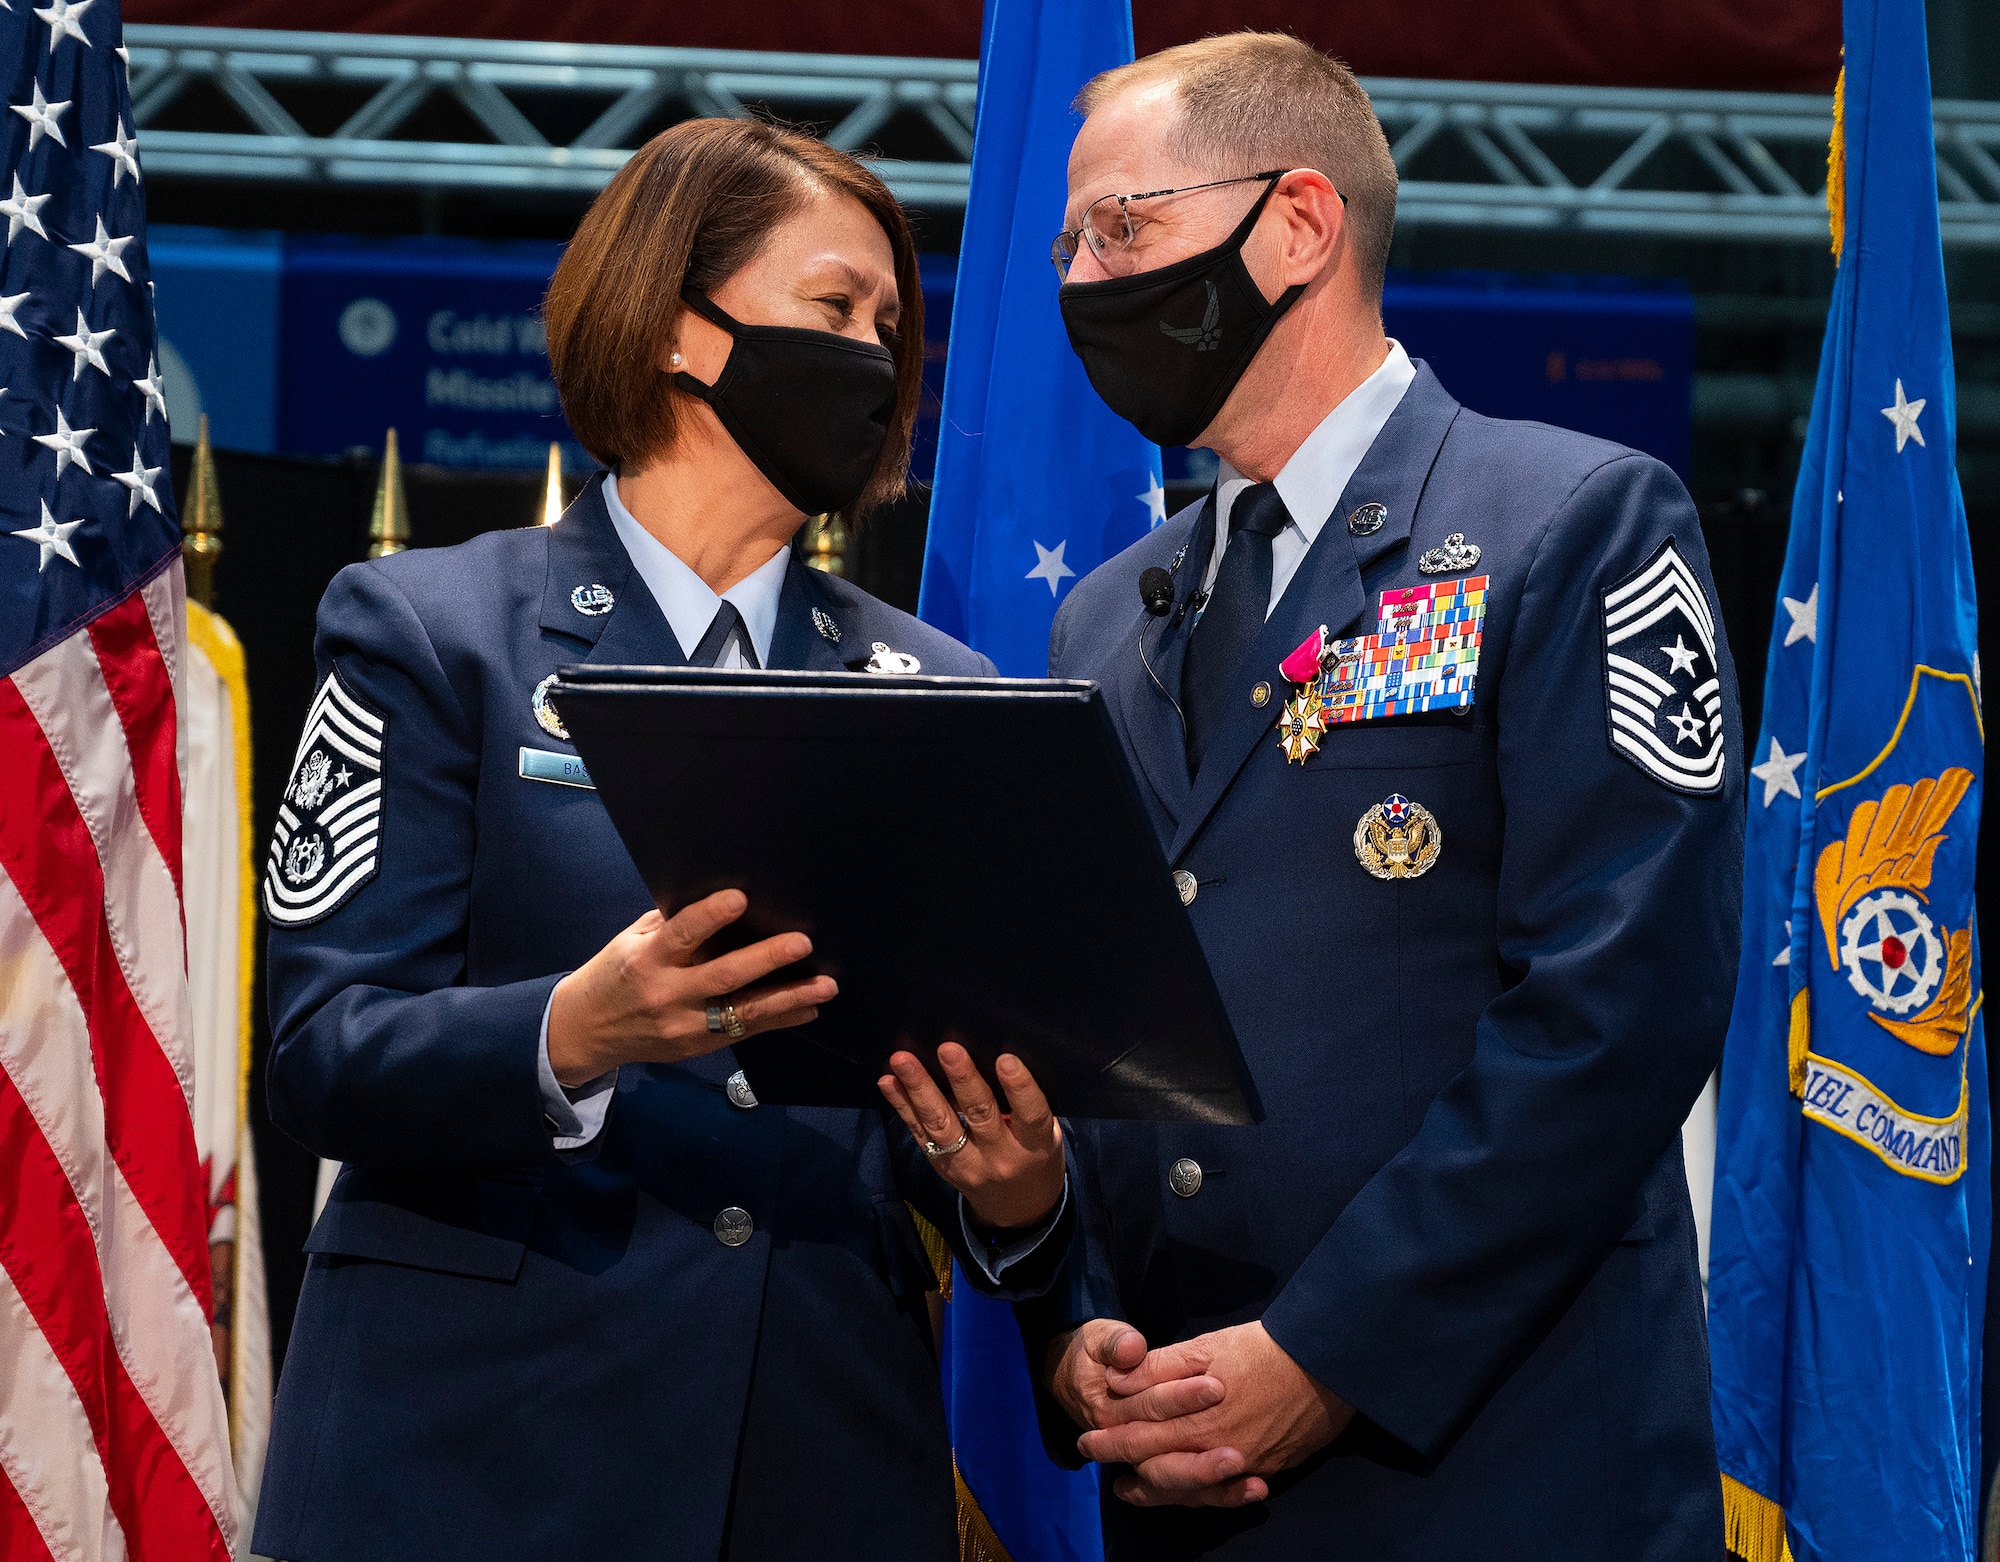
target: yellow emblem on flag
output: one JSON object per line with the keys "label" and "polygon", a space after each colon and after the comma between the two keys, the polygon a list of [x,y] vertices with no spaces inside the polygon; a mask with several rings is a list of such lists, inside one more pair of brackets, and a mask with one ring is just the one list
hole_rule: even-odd
{"label": "yellow emblem on flag", "polygon": [[1815,864],[1814,892],[1831,966],[1847,972],[1850,987],[1870,1005],[1870,1018],[1900,1040],[1922,1052],[1940,1057],[1953,1051],[1967,1028],[1971,1001],[1971,929],[1943,930],[1929,917],[1927,893],[1937,852],[1948,838],[1944,827],[1974,781],[1970,770],[1952,766],[1937,777],[1889,786],[1880,799],[1856,804],[1844,839],[1828,844]]}

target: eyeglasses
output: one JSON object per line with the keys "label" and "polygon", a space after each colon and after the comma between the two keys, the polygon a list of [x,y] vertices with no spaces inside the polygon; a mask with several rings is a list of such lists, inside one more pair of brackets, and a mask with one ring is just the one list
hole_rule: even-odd
{"label": "eyeglasses", "polygon": [[1135,228],[1129,204],[1244,183],[1280,180],[1290,169],[1278,169],[1185,187],[1122,195],[1110,194],[1098,198],[1085,209],[1078,227],[1059,232],[1052,242],[1050,259],[1060,279],[1065,280],[1078,251],[1079,241],[1086,243],[1101,262],[1110,254],[1125,251],[1134,242]]}

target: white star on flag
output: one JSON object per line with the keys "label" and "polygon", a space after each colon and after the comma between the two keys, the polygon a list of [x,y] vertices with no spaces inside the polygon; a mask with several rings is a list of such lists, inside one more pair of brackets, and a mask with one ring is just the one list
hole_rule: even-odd
{"label": "white star on flag", "polygon": [[82,520],[60,523],[55,522],[47,502],[41,502],[41,523],[35,528],[13,531],[10,535],[38,544],[40,548],[38,571],[45,569],[52,556],[59,556],[75,567],[79,562],[69,540],[70,535],[83,524]]}
{"label": "white star on flag", "polygon": [[87,363],[109,377],[110,370],[102,352],[102,344],[115,336],[113,329],[92,332],[80,307],[77,311],[77,325],[74,335],[59,335],[53,338],[59,344],[70,349],[73,354],[73,382],[80,377],[81,370]]}
{"label": "white star on flag", "polygon": [[66,35],[81,41],[89,48],[90,43],[80,24],[80,17],[96,0],[53,0],[47,9],[36,8],[34,14],[50,26],[50,55],[54,53],[59,40]]}
{"label": "white star on flag", "polygon": [[1684,645],[1684,637],[1678,634],[1673,647],[1662,646],[1658,648],[1670,659],[1670,677],[1682,671],[1686,671],[1692,676],[1694,672],[1697,653]]}
{"label": "white star on flag", "polygon": [[69,464],[75,463],[88,475],[95,475],[84,452],[84,442],[97,431],[93,428],[73,429],[68,425],[63,410],[59,406],[56,410],[57,429],[53,434],[32,436],[35,442],[55,451],[57,458],[57,479],[61,477]]}
{"label": "white star on flag", "polygon": [[1817,612],[1817,583],[1816,582],[1803,602],[1785,595],[1780,600],[1792,619],[1783,644],[1788,647],[1800,639],[1816,642]]}
{"label": "white star on flag", "polygon": [[51,194],[29,196],[25,191],[17,171],[13,176],[12,197],[0,202],[0,214],[8,218],[7,242],[10,246],[24,226],[46,241],[48,235],[38,215],[39,209],[52,198]]}
{"label": "white star on flag", "polygon": [[1058,583],[1061,578],[1073,576],[1076,572],[1064,562],[1066,539],[1058,542],[1054,549],[1045,548],[1037,541],[1033,543],[1038,555],[1038,565],[1026,575],[1026,580],[1041,579],[1046,580],[1053,598],[1059,591]]}
{"label": "white star on flag", "polygon": [[115,480],[129,489],[128,519],[133,516],[142,501],[159,511],[160,506],[153,481],[163,468],[144,468],[138,446],[133,447],[133,466],[129,472],[110,474]]}
{"label": "white star on flag", "polygon": [[27,333],[15,318],[15,313],[22,302],[30,296],[27,291],[14,295],[0,295],[0,329],[8,330],[26,339]]}
{"label": "white star on flag", "polygon": [[58,117],[71,106],[71,101],[47,102],[37,81],[33,86],[31,103],[11,105],[12,111],[24,118],[30,126],[29,152],[33,151],[45,134],[59,145],[68,146],[58,125]]}
{"label": "white star on flag", "polygon": [[131,384],[145,396],[146,406],[143,424],[148,425],[156,408],[164,420],[166,416],[166,407],[163,390],[163,381],[158,369],[156,355],[149,355],[148,374],[144,377],[134,379]]}
{"label": "white star on flag", "polygon": [[1773,736],[1770,741],[1768,758],[1760,764],[1750,767],[1750,773],[1764,783],[1763,807],[1769,808],[1780,792],[1799,800],[1802,796],[1796,773],[1806,758],[1805,749],[1790,755],[1785,754],[1777,738]]}
{"label": "white star on flag", "polygon": [[1883,416],[1891,421],[1895,428],[1896,450],[1899,455],[1909,440],[1914,439],[1921,447],[1927,444],[1918,425],[1919,416],[1927,404],[1926,397],[1907,402],[1900,378],[1895,381],[1895,401],[1891,407],[1880,409]]}
{"label": "white star on flag", "polygon": [[132,280],[121,257],[123,249],[135,241],[133,236],[113,238],[109,235],[101,215],[96,218],[96,231],[94,239],[88,243],[72,244],[66,247],[92,261],[91,286],[95,286],[105,271],[109,270],[128,282]]}
{"label": "white star on flag", "polygon": [[1778,954],[1772,963],[1773,967],[1788,967],[1791,962],[1791,952],[1790,945],[1792,936],[1793,924],[1791,920],[1787,919],[1784,924],[1785,930],[1785,941]]}
{"label": "white star on flag", "polygon": [[1136,497],[1149,508],[1149,527],[1156,527],[1166,520],[1166,494],[1156,475],[1149,474],[1149,486],[1147,490]]}
{"label": "white star on flag", "polygon": [[141,177],[139,164],[135,154],[138,143],[136,136],[127,134],[121,121],[115,121],[115,138],[109,142],[92,145],[89,149],[111,157],[114,161],[113,177],[115,190],[126,172],[130,172],[137,183]]}

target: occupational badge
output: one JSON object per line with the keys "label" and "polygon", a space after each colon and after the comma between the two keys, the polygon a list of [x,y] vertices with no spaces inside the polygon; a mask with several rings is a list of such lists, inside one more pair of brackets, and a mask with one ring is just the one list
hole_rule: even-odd
{"label": "occupational badge", "polygon": [[1419,558],[1418,569],[1421,574],[1432,575],[1455,573],[1476,567],[1481,557],[1481,550],[1477,545],[1467,543],[1463,533],[1449,534],[1441,546],[1427,550]]}
{"label": "occupational badge", "polygon": [[839,627],[832,617],[821,608],[814,607],[811,614],[813,624],[822,637],[831,643],[838,644],[842,635]]}
{"label": "occupational badge", "polygon": [[610,589],[597,583],[574,587],[570,597],[573,609],[586,616],[601,616],[610,612],[615,604],[615,598]]}
{"label": "occupational badge", "polygon": [[331,914],[378,872],[385,716],[342,682],[337,671],[325,679],[312,703],[279,810],[264,881],[265,912],[274,924],[291,928],[312,924]]}
{"label": "occupational badge", "polygon": [[1424,807],[1397,793],[1363,813],[1352,838],[1357,859],[1370,875],[1383,880],[1411,879],[1425,874],[1436,862],[1441,850],[1441,831],[1434,817]]}
{"label": "occupational badge", "polygon": [[907,675],[919,673],[922,665],[916,656],[893,650],[883,642],[872,642],[871,655],[863,670],[875,674]]}
{"label": "occupational badge", "polygon": [[1714,615],[1704,589],[1670,536],[1641,568],[1606,589],[1601,599],[1608,741],[1613,751],[1660,784],[1688,794],[1714,794],[1723,788],[1724,730]]}
{"label": "occupational badge", "polygon": [[537,684],[531,696],[531,708],[538,725],[552,736],[567,742],[571,736],[549,698],[549,691],[559,676],[552,673]]}

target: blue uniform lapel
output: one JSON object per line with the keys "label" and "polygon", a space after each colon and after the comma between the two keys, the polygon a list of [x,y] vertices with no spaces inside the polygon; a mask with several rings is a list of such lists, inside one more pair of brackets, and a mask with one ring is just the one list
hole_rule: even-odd
{"label": "blue uniform lapel", "polygon": [[[1332,636],[1369,632],[1368,601],[1362,578],[1363,568],[1407,542],[1424,485],[1458,406],[1421,361],[1414,381],[1370,448],[1262,630],[1238,676],[1243,683],[1242,698],[1208,744],[1205,761],[1167,856],[1177,864],[1257,744],[1266,739],[1291,691],[1279,671],[1280,662],[1323,623]],[[1367,537],[1353,537],[1343,518],[1370,501],[1382,504],[1388,513],[1382,529]],[[1272,696],[1261,709],[1252,703],[1250,690],[1260,680],[1272,684]]]}
{"label": "blue uniform lapel", "polygon": [[[1121,655],[1111,669],[1112,694],[1140,767],[1168,815],[1176,825],[1188,806],[1190,784],[1186,766],[1184,729],[1178,707],[1188,628],[1187,619],[1154,619],[1141,610],[1135,617],[1129,654]],[[1197,590],[1213,546],[1214,502],[1212,493],[1201,506],[1177,556],[1181,562],[1172,570],[1177,603],[1184,603]]]}
{"label": "blue uniform lapel", "polygon": [[[794,549],[781,593],[768,666],[791,670],[844,670],[853,662],[866,661],[871,649],[863,638],[867,626],[853,622],[853,616],[841,607],[826,576],[804,564]],[[842,637],[831,641],[820,626],[821,619]]]}
{"label": "blue uniform lapel", "polygon": [[[637,573],[612,524],[603,499],[601,473],[591,480],[550,531],[547,574],[539,622],[542,628],[581,641],[590,648],[581,661],[605,665],[671,665],[684,663],[687,657],[649,588]],[[577,592],[587,593],[594,586],[611,592],[613,604],[609,613],[587,613],[577,607]]]}

